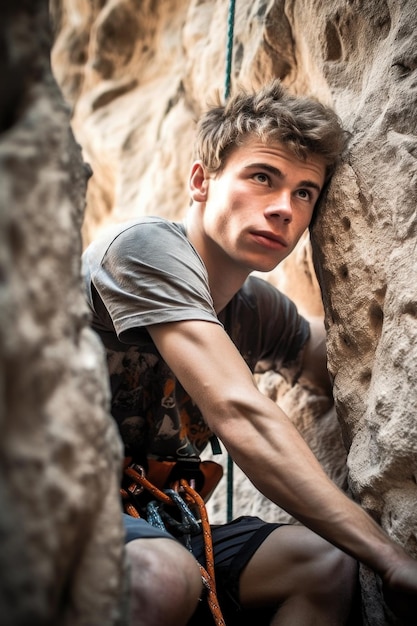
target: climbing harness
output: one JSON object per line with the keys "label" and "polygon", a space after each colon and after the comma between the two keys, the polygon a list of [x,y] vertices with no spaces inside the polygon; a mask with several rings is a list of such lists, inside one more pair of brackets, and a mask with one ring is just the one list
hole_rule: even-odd
{"label": "climbing harness", "polygon": [[157,528],[168,531],[175,536],[181,536],[187,548],[191,553],[191,537],[201,533],[203,534],[206,567],[199,564],[202,580],[207,593],[207,601],[216,626],[226,626],[217,597],[215,578],[214,559],[211,531],[204,499],[189,482],[183,478],[179,478],[168,488],[161,489],[147,478],[144,468],[128,458],[125,460],[124,475],[124,483],[121,489],[121,494],[125,512],[133,517],[146,519],[148,523]]}

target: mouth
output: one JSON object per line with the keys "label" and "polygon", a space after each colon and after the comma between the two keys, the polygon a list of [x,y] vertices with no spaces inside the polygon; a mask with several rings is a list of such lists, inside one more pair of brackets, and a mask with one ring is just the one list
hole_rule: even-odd
{"label": "mouth", "polygon": [[251,234],[254,239],[263,246],[271,248],[280,249],[288,247],[287,241],[282,237],[269,231],[255,231],[251,233]]}

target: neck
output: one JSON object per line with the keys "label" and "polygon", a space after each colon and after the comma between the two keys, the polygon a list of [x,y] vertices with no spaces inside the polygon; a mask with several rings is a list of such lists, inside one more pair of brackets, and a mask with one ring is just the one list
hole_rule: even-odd
{"label": "neck", "polygon": [[248,276],[250,271],[238,266],[210,239],[205,235],[197,220],[191,219],[190,215],[184,223],[188,238],[195,248],[204,262],[208,275],[209,285],[216,313],[220,313],[225,307],[241,287]]}

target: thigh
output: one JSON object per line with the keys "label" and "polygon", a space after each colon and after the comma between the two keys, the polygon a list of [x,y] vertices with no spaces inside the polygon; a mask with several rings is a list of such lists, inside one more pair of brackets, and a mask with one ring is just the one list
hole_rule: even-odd
{"label": "thigh", "polygon": [[303,526],[285,525],[269,534],[254,554],[241,574],[239,584],[239,593],[240,601],[243,606],[276,605],[284,601],[289,597],[303,592],[318,585],[333,569],[337,575],[340,551],[318,535]]}

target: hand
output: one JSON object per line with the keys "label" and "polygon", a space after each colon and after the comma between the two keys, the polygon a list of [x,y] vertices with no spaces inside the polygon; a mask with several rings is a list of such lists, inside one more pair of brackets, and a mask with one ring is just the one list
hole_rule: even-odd
{"label": "hand", "polygon": [[389,574],[384,580],[383,589],[384,598],[386,603],[389,608],[397,617],[401,619],[404,626],[414,626],[417,622],[417,561],[408,557],[405,561],[398,565],[396,569]]}

